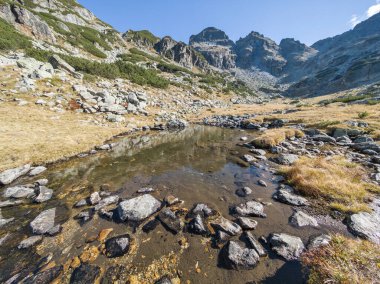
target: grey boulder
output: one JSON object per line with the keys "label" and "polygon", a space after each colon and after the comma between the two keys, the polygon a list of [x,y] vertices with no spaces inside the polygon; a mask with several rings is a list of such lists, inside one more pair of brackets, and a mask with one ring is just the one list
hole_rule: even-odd
{"label": "grey boulder", "polygon": [[26,249],[35,245],[41,242],[43,238],[42,236],[32,236],[20,242],[19,246],[18,244],[18,249]]}
{"label": "grey boulder", "polygon": [[307,199],[289,192],[289,191],[280,189],[273,197],[273,198],[280,202],[295,206],[304,206],[309,205],[309,203]]}
{"label": "grey boulder", "polygon": [[317,248],[323,246],[325,246],[329,244],[332,238],[331,237],[331,236],[324,234],[321,235],[313,237],[310,238],[307,247],[308,249],[312,249]]}
{"label": "grey boulder", "polygon": [[318,224],[317,220],[313,217],[301,211],[296,211],[298,212],[294,212],[292,216],[290,218],[290,224],[294,225],[292,226],[301,227],[308,226],[317,227],[318,225]]}
{"label": "grey boulder", "polygon": [[226,233],[231,236],[234,236],[239,234],[242,232],[242,228],[237,224],[221,216],[216,219],[210,222],[211,226],[215,229]]}
{"label": "grey boulder", "polygon": [[34,199],[34,202],[38,203],[42,203],[47,201],[51,199],[53,195],[53,190],[48,188],[44,186],[40,186],[36,189],[37,195]]}
{"label": "grey boulder", "polygon": [[355,235],[368,240],[377,244],[380,244],[380,217],[374,213],[371,214],[366,212],[360,212],[353,215],[349,218],[347,225],[349,230]]}
{"label": "grey boulder", "polygon": [[130,245],[130,239],[129,235],[121,235],[123,236],[119,236],[112,238],[108,239],[105,243],[105,252],[106,256],[111,258],[118,257],[119,257],[127,253],[129,249]]}
{"label": "grey boulder", "polygon": [[289,261],[298,259],[301,254],[304,250],[305,249],[304,245],[302,241],[299,237],[297,237],[282,233],[275,233],[271,235],[270,242],[273,251],[277,252],[276,253],[284,258]]}
{"label": "grey boulder", "polygon": [[147,194],[140,196],[124,201],[120,203],[117,209],[119,215],[120,221],[128,221],[139,222],[147,218],[158,211],[161,207],[161,202],[151,195]]}
{"label": "grey boulder", "polygon": [[259,260],[259,256],[254,249],[242,248],[237,242],[233,241],[229,241],[223,248],[221,251],[221,260],[223,265],[230,269],[240,270],[241,269],[243,270],[252,269],[256,266]]}
{"label": "grey boulder", "polygon": [[291,154],[281,154],[273,160],[275,161],[275,162],[282,165],[291,165],[295,163],[299,158],[297,155]]}
{"label": "grey boulder", "polygon": [[56,208],[51,208],[40,213],[30,224],[33,234],[39,235],[48,234],[55,230],[55,224]]}

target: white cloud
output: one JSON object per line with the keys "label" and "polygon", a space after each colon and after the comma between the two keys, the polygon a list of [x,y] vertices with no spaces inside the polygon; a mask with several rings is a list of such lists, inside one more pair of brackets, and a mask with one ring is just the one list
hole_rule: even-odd
{"label": "white cloud", "polygon": [[357,14],[352,15],[350,21],[348,22],[351,27],[352,28],[353,28],[358,24],[363,21],[366,20],[371,17],[380,12],[380,0],[377,0],[376,3],[368,8],[365,14],[361,15],[357,15]]}
{"label": "white cloud", "polygon": [[379,3],[377,4],[376,4],[370,7],[369,8],[367,11],[367,16],[368,18],[371,17],[376,14],[380,12],[380,3]]}
{"label": "white cloud", "polygon": [[354,16],[353,14],[349,22],[350,25],[353,29],[358,23],[362,22],[361,21],[358,16],[354,14]]}

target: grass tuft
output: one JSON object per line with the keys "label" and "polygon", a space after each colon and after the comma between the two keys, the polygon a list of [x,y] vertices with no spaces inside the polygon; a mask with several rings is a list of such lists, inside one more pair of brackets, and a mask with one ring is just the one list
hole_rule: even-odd
{"label": "grass tuft", "polygon": [[362,180],[365,175],[364,169],[359,165],[348,161],[342,157],[335,156],[329,159],[320,157],[316,158],[301,157],[294,165],[282,168],[281,171],[286,177],[288,182],[296,188],[301,194],[322,200],[329,204],[330,208],[346,213],[356,213],[362,211],[371,211],[365,201],[370,192],[375,192],[380,189],[372,184],[367,183]]}
{"label": "grass tuft", "polygon": [[290,128],[282,128],[280,129],[274,129],[266,130],[265,132],[251,142],[255,145],[255,146],[264,148],[268,148],[276,146],[290,138],[295,137],[300,138],[304,136],[304,134],[301,130]]}
{"label": "grass tuft", "polygon": [[352,283],[356,284],[367,283],[378,283],[380,276],[380,246],[364,240],[355,240],[349,239],[340,235],[334,235],[329,245],[310,250],[303,254],[301,261],[304,266],[310,269],[308,284],[331,283]]}

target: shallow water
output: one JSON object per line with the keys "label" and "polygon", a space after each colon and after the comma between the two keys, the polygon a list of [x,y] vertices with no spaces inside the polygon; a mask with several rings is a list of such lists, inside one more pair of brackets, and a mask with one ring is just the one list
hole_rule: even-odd
{"label": "shallow water", "polygon": [[[299,262],[286,262],[272,253],[266,258],[262,258],[257,267],[252,270],[242,271],[227,270],[219,265],[218,256],[220,249],[212,245],[211,239],[185,233],[173,235],[160,225],[149,233],[142,232],[141,227],[135,228],[103,219],[95,215],[92,220],[82,225],[72,218],[83,209],[72,209],[75,203],[106,184],[114,192],[124,199],[136,196],[136,191],[143,187],[151,187],[157,190],[152,194],[161,200],[170,193],[184,201],[181,207],[189,209],[197,202],[206,203],[227,218],[233,220],[229,213],[229,206],[253,199],[270,203],[264,208],[268,218],[254,218],[260,223],[253,233],[256,237],[267,236],[273,232],[282,232],[301,237],[305,244],[311,235],[330,231],[328,227],[296,229],[287,223],[292,213],[292,207],[273,201],[272,195],[277,187],[279,177],[272,174],[270,162],[261,162],[259,167],[243,167],[237,163],[238,157],[249,152],[248,149],[237,145],[241,136],[255,137],[255,132],[197,126],[178,132],[158,132],[117,139],[118,146],[112,151],[75,159],[52,166],[47,172],[33,179],[25,178],[17,181],[17,184],[25,184],[46,176],[49,180],[48,187],[54,189],[54,198],[43,205],[26,205],[2,209],[3,217],[15,217],[16,221],[0,230],[0,238],[9,232],[11,237],[0,248],[0,281],[2,282],[20,271],[34,271],[38,260],[52,252],[55,265],[66,265],[65,272],[59,282],[68,284],[71,270],[68,265],[73,257],[80,255],[86,248],[100,245],[98,241],[87,243],[104,228],[114,228],[110,237],[128,233],[133,237],[134,248],[129,254],[119,258],[109,259],[101,253],[93,263],[101,266],[103,272],[112,265],[121,264],[127,267],[127,275],[138,275],[141,282],[152,283],[162,275],[180,276],[182,283],[231,283],[261,282],[266,283],[304,283],[301,268]],[[29,222],[42,211],[56,206],[59,211],[59,222],[64,225],[62,233],[54,237],[46,237],[41,245],[26,251],[17,250],[17,246],[20,241],[30,235]],[[234,191],[243,186],[248,186],[253,189],[253,194],[248,198],[239,198]],[[268,187],[262,187],[257,184],[258,179],[266,180]],[[183,237],[187,239],[188,247],[179,245]]]}

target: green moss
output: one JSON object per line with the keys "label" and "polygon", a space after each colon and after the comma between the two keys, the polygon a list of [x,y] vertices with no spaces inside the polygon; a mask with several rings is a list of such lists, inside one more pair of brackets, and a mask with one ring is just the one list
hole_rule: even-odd
{"label": "green moss", "polygon": [[30,41],[28,37],[17,32],[15,28],[4,20],[0,18],[0,50],[15,50],[28,48],[32,46]]}

